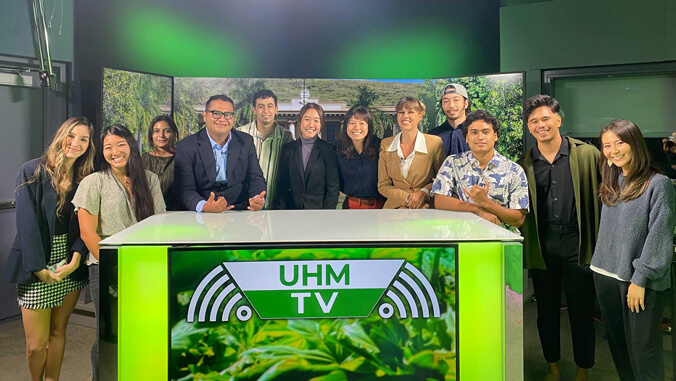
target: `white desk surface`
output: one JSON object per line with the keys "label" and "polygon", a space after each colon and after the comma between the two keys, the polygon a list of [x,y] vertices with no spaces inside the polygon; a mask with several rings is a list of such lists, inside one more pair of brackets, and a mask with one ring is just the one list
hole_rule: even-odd
{"label": "white desk surface", "polygon": [[319,210],[289,211],[230,211],[219,214],[188,212],[170,212],[153,216],[100,242],[102,246],[139,245],[180,245],[193,244],[200,245],[268,243],[320,243],[419,242],[522,241],[522,237],[470,213],[428,209],[420,210],[399,209],[395,210]]}

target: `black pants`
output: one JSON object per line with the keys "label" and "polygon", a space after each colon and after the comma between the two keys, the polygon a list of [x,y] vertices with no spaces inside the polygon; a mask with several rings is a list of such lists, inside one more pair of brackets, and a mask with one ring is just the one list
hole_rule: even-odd
{"label": "black pants", "polygon": [[637,313],[631,311],[627,305],[626,298],[630,283],[620,281],[610,277],[595,273],[593,277],[596,285],[601,312],[612,357],[621,381],[661,381],[665,380],[661,327],[661,312],[658,292],[650,289],[645,290],[645,309]]}
{"label": "black pants", "polygon": [[547,255],[543,255],[548,270],[536,269],[531,270],[538,311],[537,324],[541,343],[546,361],[551,363],[559,361],[561,356],[560,351],[561,283],[563,283],[572,335],[574,360],[578,367],[587,369],[593,367],[595,356],[595,336],[593,316],[594,308],[594,284],[591,271],[578,265],[576,258],[564,258]]}
{"label": "black pants", "polygon": [[99,264],[93,264],[89,266],[89,273],[91,298],[95,306],[96,330],[96,339],[91,349],[91,356],[92,378],[93,381],[99,381],[99,341],[100,337],[99,332],[100,307],[99,300],[99,289],[100,285],[99,276]]}

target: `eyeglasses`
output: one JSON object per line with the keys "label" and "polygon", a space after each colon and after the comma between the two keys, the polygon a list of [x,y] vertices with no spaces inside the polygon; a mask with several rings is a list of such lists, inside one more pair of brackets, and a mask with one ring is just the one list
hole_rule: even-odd
{"label": "eyeglasses", "polygon": [[232,120],[234,116],[234,113],[232,112],[224,112],[209,110],[207,110],[207,112],[211,113],[214,119],[218,120],[219,119],[223,116],[224,116],[226,120]]}

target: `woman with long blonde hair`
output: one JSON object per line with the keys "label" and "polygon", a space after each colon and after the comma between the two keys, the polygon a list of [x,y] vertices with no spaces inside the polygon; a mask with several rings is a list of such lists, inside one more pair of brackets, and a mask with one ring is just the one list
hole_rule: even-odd
{"label": "woman with long blonde hair", "polygon": [[26,339],[26,354],[31,380],[58,380],[64,353],[67,322],[82,289],[87,283],[87,267],[80,265],[88,250],[80,237],[78,220],[71,202],[80,180],[93,171],[94,147],[92,140],[93,125],[85,117],[73,117],[64,122],[57,131],[54,138],[40,158],[24,163],[18,172],[15,192],[17,232],[3,276],[5,280],[17,284],[17,297],[21,310]]}

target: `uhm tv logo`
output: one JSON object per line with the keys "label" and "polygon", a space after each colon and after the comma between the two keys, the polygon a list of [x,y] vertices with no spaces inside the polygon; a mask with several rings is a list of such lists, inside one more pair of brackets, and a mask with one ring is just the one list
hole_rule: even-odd
{"label": "uhm tv logo", "polygon": [[369,317],[376,309],[379,316],[386,319],[396,315],[400,318],[440,318],[439,302],[429,281],[418,268],[402,259],[382,260],[269,261],[263,262],[223,262],[210,271],[201,281],[191,297],[187,314],[187,322],[228,322],[233,316],[240,321],[248,321],[255,312],[262,319],[356,318]]}

